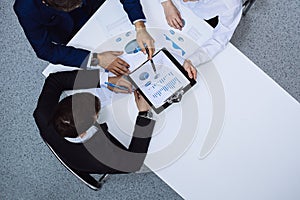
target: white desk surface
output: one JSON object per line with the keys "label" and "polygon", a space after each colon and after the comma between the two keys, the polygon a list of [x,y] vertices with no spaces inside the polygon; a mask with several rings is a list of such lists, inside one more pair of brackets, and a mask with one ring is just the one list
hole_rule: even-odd
{"label": "white desk surface", "polygon": [[[230,43],[227,48],[211,62],[198,68],[199,74],[197,87],[187,95],[181,104],[173,106],[162,115],[163,121],[159,120],[150,147],[150,152],[145,161],[148,167],[153,170],[157,175],[185,199],[300,199],[300,104]],[[121,13],[121,7],[116,0],[106,2],[82,29],[72,40],[70,44],[92,50],[99,49],[99,45],[115,35],[133,28],[127,21],[115,21],[119,24],[116,29],[111,26],[104,27],[103,16],[111,16],[111,10],[106,9],[111,6],[115,10],[119,10],[114,19],[121,19],[125,16]],[[183,132],[192,138],[182,152],[169,164],[158,165],[164,162],[156,153],[175,144],[175,138]],[[150,17],[160,9],[158,4],[143,0],[144,10],[148,20],[148,27],[166,27],[165,21]],[[186,109],[194,115],[200,115],[191,123],[196,131],[196,135],[188,135],[188,127],[181,129],[175,126],[170,129],[170,121],[174,120],[183,127],[185,119],[173,119],[177,116],[185,116]],[[44,76],[53,71],[67,70],[63,67],[50,65],[44,72]],[[210,31],[208,27],[205,32],[199,40],[205,40]],[[208,137],[212,137],[209,147],[205,149],[205,142]],[[200,23],[192,15],[184,17],[194,22]],[[115,121],[113,126],[123,126]],[[132,98],[128,98],[125,102],[133,102]],[[134,114],[129,113],[131,122]],[[136,108],[128,104],[131,110]],[[126,137],[121,138],[127,144]],[[111,111],[108,106],[105,112]],[[219,126],[211,126],[216,122]],[[112,116],[109,120],[116,120]],[[99,27],[99,18],[102,25]],[[128,113],[128,108],[124,113]]]}
{"label": "white desk surface", "polygon": [[300,199],[300,193],[300,115],[300,104],[234,47],[230,44],[226,50],[216,57],[213,61],[222,79],[226,97],[226,115],[222,135],[212,152],[202,160],[198,160],[197,155],[201,142],[196,138],[194,142],[181,158],[166,168],[155,173],[167,183],[185,199],[290,199]]}

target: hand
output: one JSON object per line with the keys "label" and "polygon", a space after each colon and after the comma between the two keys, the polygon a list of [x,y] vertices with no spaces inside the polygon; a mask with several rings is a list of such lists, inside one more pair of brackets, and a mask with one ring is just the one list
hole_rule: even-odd
{"label": "hand", "polygon": [[173,1],[169,0],[167,1],[162,3],[162,4],[164,11],[165,15],[168,25],[176,29],[181,30],[183,30],[182,29],[184,25],[182,21],[182,17],[181,17],[180,13],[176,7],[172,2]]}
{"label": "hand", "polygon": [[112,87],[108,86],[108,89],[114,92],[119,93],[131,93],[132,91],[132,84],[121,76],[116,76],[118,77],[110,77],[108,78],[108,82],[112,83],[118,86],[120,86],[126,89],[121,89],[117,87]]}
{"label": "hand", "polygon": [[144,45],[145,43],[149,51],[148,58],[148,59],[152,59],[152,57],[155,51],[154,44],[155,41],[154,40],[147,31],[145,26],[144,23],[145,22],[139,21],[135,23],[136,31],[136,39],[138,44],[141,49],[141,50],[145,55],[147,52]]}
{"label": "hand", "polygon": [[194,79],[196,80],[197,76],[197,71],[195,67],[193,65],[191,61],[186,59],[184,62],[183,66],[184,68],[188,73],[189,78]]}
{"label": "hand", "polygon": [[121,51],[109,51],[105,52],[96,54],[99,61],[99,65],[113,73],[118,76],[119,75],[128,75],[130,71],[129,70],[129,64],[117,56],[119,56],[123,54],[123,52]]}
{"label": "hand", "polygon": [[151,108],[147,102],[140,93],[136,90],[134,93],[136,104],[139,111],[140,112],[142,112],[150,110],[150,108]]}

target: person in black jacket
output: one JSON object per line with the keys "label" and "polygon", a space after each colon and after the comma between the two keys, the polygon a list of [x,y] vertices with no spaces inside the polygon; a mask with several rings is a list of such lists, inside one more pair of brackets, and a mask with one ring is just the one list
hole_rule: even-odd
{"label": "person in black jacket", "polygon": [[[99,70],[80,70],[76,71],[59,72],[49,75],[45,82],[35,110],[33,114],[41,136],[64,162],[71,168],[81,172],[102,174],[111,173],[126,173],[138,171],[143,164],[151,138],[155,123],[148,114],[150,107],[140,94],[135,91],[135,99],[139,112],[136,121],[135,128],[131,142],[128,149],[124,146],[108,132],[107,124],[98,124],[96,120],[101,106],[98,98],[91,94],[87,93],[80,93],[67,97],[60,101],[59,100],[63,91],[68,90],[84,89],[100,87]],[[124,79],[119,77],[111,77],[108,81],[127,88],[131,93],[131,84]],[[124,90],[120,90],[116,92],[124,92]]]}

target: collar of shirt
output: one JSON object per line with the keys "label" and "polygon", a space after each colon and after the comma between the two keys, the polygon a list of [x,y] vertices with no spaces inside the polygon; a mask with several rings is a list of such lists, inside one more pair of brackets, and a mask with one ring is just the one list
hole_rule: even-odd
{"label": "collar of shirt", "polygon": [[83,143],[90,139],[98,130],[98,128],[94,126],[91,126],[86,132],[86,134],[82,137],[79,136],[75,138],[65,137],[66,140],[72,143]]}

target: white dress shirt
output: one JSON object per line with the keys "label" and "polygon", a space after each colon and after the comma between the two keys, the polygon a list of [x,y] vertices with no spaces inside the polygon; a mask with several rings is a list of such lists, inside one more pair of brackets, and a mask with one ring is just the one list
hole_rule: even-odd
{"label": "white dress shirt", "polygon": [[[213,32],[213,34],[211,38],[202,44],[199,44],[200,48],[193,54],[189,58],[195,66],[209,61],[225,48],[232,36],[241,18],[242,12],[242,0],[202,0],[191,2],[183,2],[183,0],[174,0],[174,2],[182,4],[188,8],[196,15],[200,18],[207,20],[217,16],[219,17],[219,21]],[[165,2],[167,0],[161,0],[161,2]]]}
{"label": "white dress shirt", "polygon": [[83,143],[90,139],[98,130],[98,128],[94,126],[91,126],[82,137],[79,136],[75,138],[65,137],[66,140],[72,143]]}

